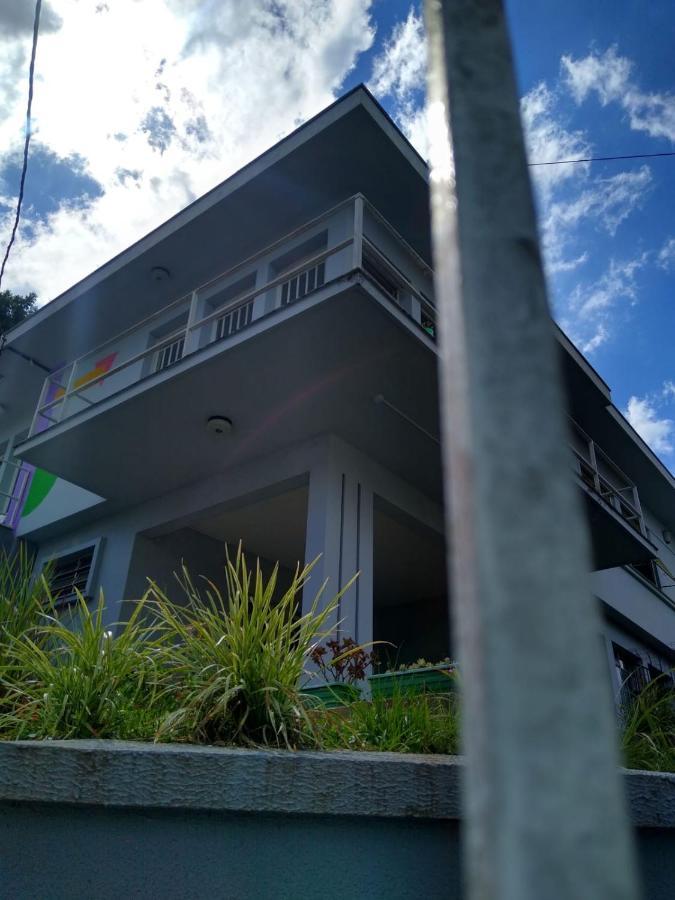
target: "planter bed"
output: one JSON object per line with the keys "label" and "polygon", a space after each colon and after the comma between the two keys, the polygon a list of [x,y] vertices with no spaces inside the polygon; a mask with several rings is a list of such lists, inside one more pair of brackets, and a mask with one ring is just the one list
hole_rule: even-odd
{"label": "planter bed", "polygon": [[307,707],[312,708],[336,708],[345,706],[360,699],[361,695],[360,689],[355,684],[335,683],[313,685],[302,688],[300,692]]}
{"label": "planter bed", "polygon": [[407,696],[425,693],[439,693],[446,694],[456,691],[456,682],[450,673],[456,671],[452,666],[430,666],[426,667],[392,671],[369,676],[368,680],[373,698],[389,698],[398,694]]}

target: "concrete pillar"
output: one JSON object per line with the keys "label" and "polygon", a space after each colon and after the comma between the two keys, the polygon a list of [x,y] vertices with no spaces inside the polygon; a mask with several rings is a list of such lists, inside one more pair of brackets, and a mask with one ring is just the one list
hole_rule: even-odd
{"label": "concrete pillar", "polygon": [[333,623],[339,636],[349,636],[361,643],[372,641],[373,619],[373,509],[372,491],[359,480],[358,473],[349,470],[334,452],[329,452],[310,472],[305,560],[310,561],[321,555],[303,596],[303,613],[308,610],[321,584],[328,578],[324,599],[328,600],[350,580],[357,571],[361,573],[356,582],[343,597]]}

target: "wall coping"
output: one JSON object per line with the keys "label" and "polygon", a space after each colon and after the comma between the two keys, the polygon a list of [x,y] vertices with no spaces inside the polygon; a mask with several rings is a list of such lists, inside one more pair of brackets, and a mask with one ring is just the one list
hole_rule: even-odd
{"label": "wall coping", "polygon": [[[0,803],[48,803],[116,808],[173,809],[222,812],[458,820],[460,816],[460,787],[463,765],[461,757],[346,751],[327,752],[236,749],[175,744],[83,740],[79,741],[25,741],[0,743]],[[675,774],[622,770],[633,823],[638,827],[675,828]]]}

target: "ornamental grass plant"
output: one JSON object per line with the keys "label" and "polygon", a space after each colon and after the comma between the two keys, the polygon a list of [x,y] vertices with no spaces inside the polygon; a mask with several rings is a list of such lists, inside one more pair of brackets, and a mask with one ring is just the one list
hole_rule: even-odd
{"label": "ornamental grass plant", "polygon": [[636,695],[626,701],[622,711],[621,747],[625,763],[628,768],[656,771],[675,772],[675,691],[670,674],[663,674],[648,684]]}
{"label": "ornamental grass plant", "polygon": [[307,612],[301,615],[300,598],[315,563],[297,569],[288,588],[278,590],[278,565],[266,579],[258,562],[251,570],[240,547],[233,560],[228,556],[226,566],[227,593],[224,597],[213,583],[205,580],[201,590],[184,567],[180,581],[185,602],[177,605],[156,584],[150,587],[157,626],[165,638],[164,694],[171,699],[175,707],[159,726],[158,738],[199,743],[296,748],[316,745],[318,740],[298,689],[306,674],[306,663],[312,651],[333,629],[339,601],[352,582],[334,597],[323,603],[324,583]]}
{"label": "ornamental grass plant", "polygon": [[315,719],[323,748],[430,754],[457,754],[459,750],[460,718],[457,694],[419,694],[413,696],[396,693],[390,698],[375,697],[370,701],[357,701],[339,714],[328,710]]}
{"label": "ornamental grass plant", "polygon": [[160,691],[161,636],[152,635],[142,620],[144,602],[138,603],[128,621],[119,625],[116,635],[104,622],[104,603],[102,595],[92,611],[79,593],[75,602],[58,615],[51,601],[41,614],[38,623],[22,634],[12,635],[4,651],[7,662],[2,678],[5,700],[0,718],[0,735],[6,739],[70,739],[81,738],[152,739],[166,710],[166,699]]}

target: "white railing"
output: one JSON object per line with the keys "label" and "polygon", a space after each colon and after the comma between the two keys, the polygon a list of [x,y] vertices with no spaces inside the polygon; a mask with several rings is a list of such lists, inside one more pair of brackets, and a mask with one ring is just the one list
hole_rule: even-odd
{"label": "white railing", "polygon": [[637,488],[610,457],[598,446],[574,420],[570,420],[574,433],[583,446],[583,450],[573,444],[571,446],[574,456],[576,473],[585,485],[616,511],[621,517],[643,537],[647,537],[647,531],[642,512]]}
{"label": "white railing", "polygon": [[231,335],[236,333],[251,324],[253,317],[254,300],[249,301],[238,305],[216,320],[216,340],[220,340]]}
{"label": "white railing", "polygon": [[158,372],[170,367],[180,360],[183,356],[185,340],[185,336],[182,332],[179,336],[173,336],[169,339],[169,343],[165,343],[156,353],[154,371]]}
{"label": "white railing", "polygon": [[[374,284],[430,337],[435,338],[435,309],[432,301],[401,269],[404,264],[414,272],[422,272],[430,283],[431,269],[397,231],[360,195],[355,195],[281,238],[259,252],[234,266],[79,358],[51,374],[45,379],[30,430],[30,437],[44,431],[147,377],[167,370],[204,346],[233,336],[264,316],[284,308],[328,286],[332,282],[357,271]],[[326,238],[327,246],[281,274],[270,276],[275,255],[299,245],[304,234],[310,240],[325,227],[326,235],[331,235],[331,225],[350,207],[353,213],[348,235],[331,242]],[[209,295],[231,286],[244,276],[252,276],[256,286],[215,307],[209,305]],[[403,262],[398,266],[384,248],[364,233],[363,209],[385,235],[384,241]],[[153,337],[153,329],[159,330],[170,330],[169,336]],[[344,227],[335,230],[344,234]]]}
{"label": "white railing", "polygon": [[22,461],[10,456],[0,457],[0,525],[12,526],[26,490],[30,474],[29,470],[23,467]]}

